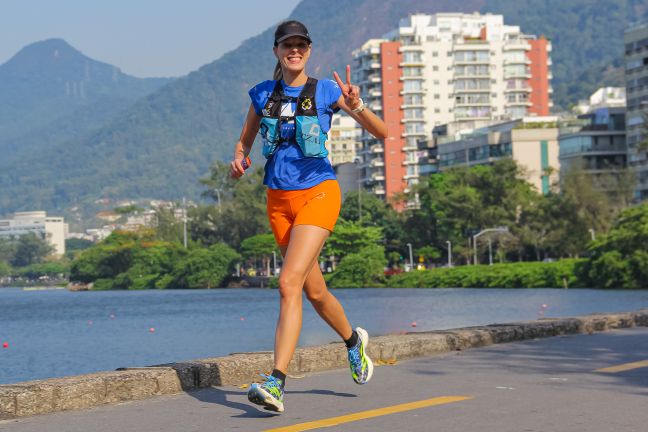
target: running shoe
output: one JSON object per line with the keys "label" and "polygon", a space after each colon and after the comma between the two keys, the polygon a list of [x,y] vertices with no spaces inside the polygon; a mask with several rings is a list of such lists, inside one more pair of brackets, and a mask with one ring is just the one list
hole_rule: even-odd
{"label": "running shoe", "polygon": [[355,330],[358,335],[358,342],[355,346],[348,349],[348,358],[351,372],[353,379],[356,383],[361,385],[366,383],[371,379],[373,372],[373,363],[366,353],[366,348],[369,340],[368,333],[363,329],[358,326]]}
{"label": "running shoe", "polygon": [[284,393],[283,384],[281,380],[271,375],[260,374],[266,380],[261,384],[252,384],[247,394],[249,401],[258,405],[264,406],[264,408],[271,411],[280,412],[284,411],[283,399]]}

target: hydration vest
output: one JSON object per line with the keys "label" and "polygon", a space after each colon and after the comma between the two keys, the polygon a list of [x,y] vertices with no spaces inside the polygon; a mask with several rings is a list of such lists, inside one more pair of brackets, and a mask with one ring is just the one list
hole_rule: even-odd
{"label": "hydration vest", "polygon": [[[294,119],[295,127],[295,138],[304,156],[324,158],[328,156],[328,151],[325,146],[327,135],[322,130],[317,113],[316,104],[316,94],[317,80],[309,77],[298,97],[286,96],[280,80],[276,81],[275,86],[262,111],[262,117],[259,130],[263,143],[262,153],[267,159],[273,155],[280,144],[288,140],[281,137],[281,124]],[[281,116],[282,106],[285,102],[289,103],[296,102],[294,116]]]}

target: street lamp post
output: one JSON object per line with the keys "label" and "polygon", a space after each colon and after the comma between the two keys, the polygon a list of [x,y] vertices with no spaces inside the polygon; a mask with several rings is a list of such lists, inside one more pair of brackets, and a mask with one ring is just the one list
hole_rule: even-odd
{"label": "street lamp post", "polygon": [[492,242],[490,236],[488,239],[489,257],[489,265],[493,265],[492,254]]}
{"label": "street lamp post", "polygon": [[276,251],[273,250],[272,255],[273,253],[273,276],[276,276],[277,270],[277,262]]}
{"label": "street lamp post", "polygon": [[187,246],[187,215],[186,204],[186,200],[183,196],[183,241],[184,247],[186,250]]}
{"label": "street lamp post", "polygon": [[407,243],[407,245],[409,249],[409,256],[410,266],[410,270],[413,270],[413,256],[412,247],[411,243]]}
{"label": "street lamp post", "polygon": [[452,267],[452,244],[450,241],[446,241],[447,246],[448,250],[448,267]]}
{"label": "street lamp post", "polygon": [[[473,242],[474,260],[474,264],[478,264],[477,257],[477,238],[482,235],[489,232],[501,232],[499,233],[509,232],[508,227],[504,226],[500,227],[498,227],[486,229],[481,231],[473,236]],[[491,258],[491,265],[492,263],[492,256]]]}

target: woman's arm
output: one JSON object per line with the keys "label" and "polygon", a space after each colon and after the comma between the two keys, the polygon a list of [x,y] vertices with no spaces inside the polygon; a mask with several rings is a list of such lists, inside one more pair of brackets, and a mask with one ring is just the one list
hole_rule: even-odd
{"label": "woman's arm", "polygon": [[354,113],[352,110],[360,107],[360,96],[359,87],[351,84],[350,79],[350,66],[347,64],[346,73],[346,85],[342,82],[337,72],[333,73],[335,79],[342,91],[342,94],[334,106],[336,105],[352,117],[366,130],[379,139],[387,139],[387,128],[383,120],[374,114],[367,106],[359,113]]}
{"label": "woman's arm", "polygon": [[258,134],[261,118],[254,110],[254,107],[251,103],[243,126],[239,140],[235,145],[234,157],[230,167],[230,175],[235,178],[239,178],[244,174],[245,170],[242,165],[242,162],[246,156],[248,156],[251,151],[257,132]]}

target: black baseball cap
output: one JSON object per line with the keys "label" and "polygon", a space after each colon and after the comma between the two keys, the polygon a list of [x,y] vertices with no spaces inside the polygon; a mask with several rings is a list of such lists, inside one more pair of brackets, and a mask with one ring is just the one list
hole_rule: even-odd
{"label": "black baseball cap", "polygon": [[305,25],[298,21],[292,20],[290,21],[286,21],[280,24],[277,28],[275,32],[274,41],[274,45],[276,46],[283,41],[291,37],[296,36],[302,37],[308,41],[308,43],[313,43],[310,37],[307,29]]}

